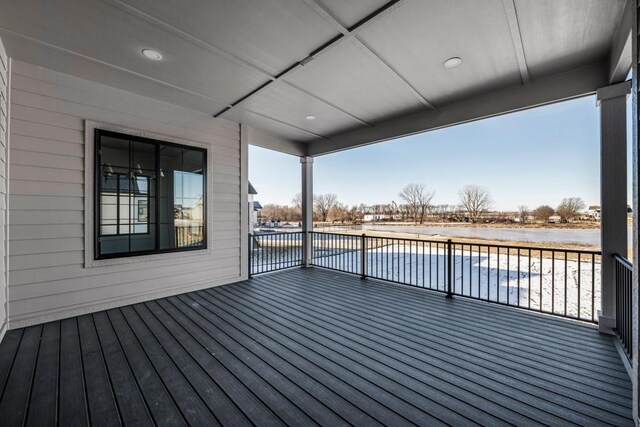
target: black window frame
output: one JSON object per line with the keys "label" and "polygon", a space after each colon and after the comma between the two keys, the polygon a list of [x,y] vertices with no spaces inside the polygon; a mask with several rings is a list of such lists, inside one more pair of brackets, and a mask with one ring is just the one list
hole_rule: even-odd
{"label": "black window frame", "polygon": [[[208,152],[206,148],[170,142],[159,139],[143,137],[119,132],[105,130],[95,128],[94,133],[94,184],[93,188],[94,200],[94,260],[136,257],[140,256],[206,250],[208,246],[208,211],[207,204],[208,158]],[[203,194],[202,245],[191,247],[160,249],[160,235],[161,229],[160,216],[160,179],[156,179],[154,187],[155,191],[155,248],[151,250],[128,252],[122,252],[106,254],[101,254],[101,229],[100,225],[101,213],[100,181],[102,174],[101,137],[108,137],[153,144],[155,148],[155,173],[157,178],[161,177],[160,156],[160,146],[167,146],[201,152],[203,156]],[[151,192],[151,184],[146,191]],[[150,224],[149,217],[146,223]]]}

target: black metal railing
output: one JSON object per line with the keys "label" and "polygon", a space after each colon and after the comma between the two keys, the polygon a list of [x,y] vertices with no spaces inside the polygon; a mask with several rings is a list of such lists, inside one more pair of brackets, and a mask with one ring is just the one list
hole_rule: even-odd
{"label": "black metal railing", "polygon": [[629,358],[631,361],[633,355],[632,348],[632,321],[632,282],[633,271],[632,264],[622,256],[614,255],[615,271],[616,303],[616,333]]}
{"label": "black metal railing", "polygon": [[303,257],[303,232],[281,232],[279,233],[249,234],[249,276],[256,274],[285,269],[302,265]]}
{"label": "black metal railing", "polygon": [[334,233],[312,232],[313,265],[407,285],[415,286],[445,293],[449,296],[461,296],[592,322],[596,321],[596,313],[600,306],[600,252],[592,251],[489,244],[473,244],[451,241],[437,241]]}

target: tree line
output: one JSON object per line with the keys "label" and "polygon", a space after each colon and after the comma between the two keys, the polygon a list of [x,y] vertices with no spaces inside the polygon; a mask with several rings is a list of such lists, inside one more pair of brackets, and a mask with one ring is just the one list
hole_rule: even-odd
{"label": "tree line", "polygon": [[[364,220],[366,215],[375,215],[388,219],[411,221],[417,224],[422,224],[429,219],[437,218],[443,220],[473,222],[488,220],[498,221],[505,218],[504,213],[492,212],[493,199],[488,189],[477,185],[466,185],[458,193],[458,205],[433,205],[435,192],[427,190],[425,185],[412,183],[405,186],[398,194],[402,203],[398,204],[394,202],[369,206],[363,204],[350,206],[340,203],[336,194],[330,193],[314,195],[313,221],[330,222],[358,222]],[[517,215],[518,222],[523,223],[533,221],[548,222],[553,216],[557,216],[563,221],[571,221],[579,218],[586,205],[580,197],[567,197],[555,208],[545,204],[531,210],[525,205],[518,206]],[[301,222],[302,195],[298,192],[291,201],[294,206],[269,204],[265,205],[261,213],[262,221],[276,220],[286,222]]]}

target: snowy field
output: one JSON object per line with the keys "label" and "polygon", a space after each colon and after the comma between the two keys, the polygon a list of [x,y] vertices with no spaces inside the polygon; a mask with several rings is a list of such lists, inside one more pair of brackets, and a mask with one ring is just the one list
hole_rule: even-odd
{"label": "snowy field", "polygon": [[[600,261],[598,256],[592,264],[592,255],[582,255],[579,263],[576,254],[571,254],[565,261],[563,253],[556,253],[556,258],[542,257],[534,250],[530,259],[526,250],[521,251],[520,256],[514,251],[497,254],[494,248],[488,255],[486,247],[479,252],[466,246],[464,251],[458,247],[454,252],[452,270],[454,294],[462,295],[588,320],[592,320],[600,305]],[[385,245],[367,250],[367,276],[433,289],[445,291],[447,272],[447,253],[444,245],[430,247],[394,245]],[[346,248],[334,248],[329,241],[325,244],[315,242],[314,249],[314,265],[360,274],[361,265],[360,252],[358,247]],[[266,271],[300,264],[301,247],[263,248],[254,252],[256,265],[265,264],[261,269],[254,268],[254,272]]]}

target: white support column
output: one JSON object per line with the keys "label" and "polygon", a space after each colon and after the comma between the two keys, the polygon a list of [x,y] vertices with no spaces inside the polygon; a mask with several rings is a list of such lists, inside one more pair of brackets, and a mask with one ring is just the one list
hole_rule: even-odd
{"label": "white support column", "polygon": [[614,253],[627,258],[627,167],[626,144],[627,140],[626,117],[626,98],[630,91],[631,85],[629,81],[601,88],[597,92],[597,102],[600,108],[601,146],[601,242],[602,250],[601,273],[601,310],[598,317],[599,331],[612,334],[615,326],[616,314],[615,299],[616,301]]}
{"label": "white support column", "polygon": [[302,180],[302,221],[303,241],[303,265],[308,268],[311,265],[312,257],[312,238],[311,233],[313,230],[313,157],[308,156],[300,157]]}

